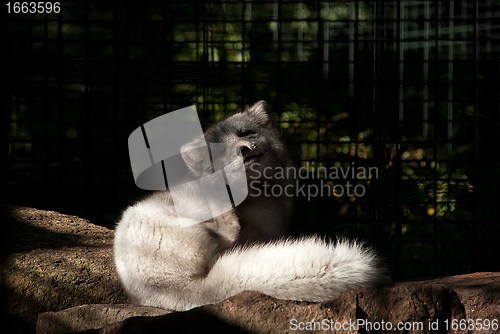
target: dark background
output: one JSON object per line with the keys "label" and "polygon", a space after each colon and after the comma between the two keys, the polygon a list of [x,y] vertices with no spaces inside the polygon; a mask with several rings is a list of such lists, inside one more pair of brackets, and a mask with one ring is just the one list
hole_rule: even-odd
{"label": "dark background", "polygon": [[500,5],[495,1],[263,1],[148,1],[130,0],[117,2],[99,1],[62,1],[60,14],[4,14],[7,37],[4,53],[4,107],[2,113],[2,192],[7,203],[57,210],[82,216],[97,224],[113,227],[126,205],[146,194],[134,186],[130,169],[127,136],[142,123],[170,111],[195,103],[204,127],[262,98],[271,104],[276,121],[298,166],[345,167],[351,165],[380,168],[378,180],[350,180],[365,185],[369,192],[360,198],[350,196],[297,199],[292,233],[357,237],[376,247],[386,259],[394,279],[421,278],[471,272],[500,270],[500,256],[497,245],[500,235],[499,209],[500,79]]}

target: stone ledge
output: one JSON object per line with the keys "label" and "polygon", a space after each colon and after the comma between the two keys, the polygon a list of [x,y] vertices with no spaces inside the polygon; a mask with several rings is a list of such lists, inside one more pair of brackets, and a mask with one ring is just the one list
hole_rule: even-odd
{"label": "stone ledge", "polygon": [[[395,327],[398,323],[413,324],[422,324],[424,331],[411,330],[407,333],[431,333],[430,323],[435,324],[442,333],[466,333],[466,331],[445,330],[445,320],[449,322],[470,319],[484,319],[500,321],[500,273],[476,273],[427,281],[399,283],[391,287],[379,289],[366,289],[347,292],[328,302],[322,303],[312,303],[278,300],[257,292],[244,292],[220,303],[205,306],[184,312],[177,312],[151,317],[152,314],[140,315],[141,307],[130,305],[119,306],[122,312],[113,324],[111,317],[106,317],[100,324],[94,320],[87,327],[83,326],[88,315],[79,313],[82,309],[74,308],[54,313],[40,315],[37,334],[64,333],[68,330],[72,331],[85,330],[81,333],[164,333],[167,328],[171,332],[194,333],[216,331],[228,333],[295,333],[326,332],[322,330],[313,330],[315,321],[319,326],[332,326],[329,321],[333,320],[340,324],[349,324],[362,319],[373,324],[390,323]],[[345,330],[333,330],[329,333],[354,333],[363,332],[363,328],[349,328]],[[109,305],[85,305],[89,310],[108,309]],[[490,330],[485,333],[500,333],[500,330]],[[123,319],[123,314],[130,314],[131,318]],[[64,318],[65,326],[57,326]]]}
{"label": "stone ledge", "polygon": [[38,323],[38,333],[74,332],[103,333],[165,332],[165,328],[187,332],[205,331],[211,328],[231,332],[255,333],[260,332],[277,333],[290,332],[293,318],[302,323],[327,319],[344,322],[366,319],[373,322],[382,320],[394,322],[464,319],[479,319],[500,320],[500,273],[479,273],[449,277],[427,281],[399,283],[391,287],[381,289],[361,290],[348,292],[326,303],[308,303],[277,300],[256,292],[245,292],[215,305],[209,305],[189,311],[167,314],[165,310],[126,305],[128,301],[120,286],[112,261],[112,247],[113,231],[93,224],[84,219],[51,211],[9,206],[1,218],[5,228],[1,245],[2,253],[2,282],[1,299],[5,324],[12,327],[14,333],[33,333]]}
{"label": "stone ledge", "polygon": [[8,324],[12,326],[14,333],[34,333],[38,313],[49,311],[56,311],[83,304],[104,304],[127,303],[128,299],[121,288],[114,266],[112,256],[113,231],[93,224],[85,219],[56,212],[24,207],[5,206],[0,221],[5,228],[1,242],[1,275],[2,283],[0,291],[3,317],[8,319]]}
{"label": "stone ledge", "polygon": [[54,312],[47,312],[41,313],[38,317],[36,333],[62,333],[75,332],[93,329],[98,329],[132,317],[147,317],[163,315],[170,312],[163,309],[148,307],[134,306],[122,304],[92,304],[73,307],[62,311]]}

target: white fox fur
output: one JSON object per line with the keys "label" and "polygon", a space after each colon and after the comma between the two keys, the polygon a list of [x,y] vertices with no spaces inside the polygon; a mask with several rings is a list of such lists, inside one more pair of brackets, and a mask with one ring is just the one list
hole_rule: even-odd
{"label": "white fox fur", "polygon": [[[255,290],[280,299],[308,301],[325,301],[351,288],[373,286],[384,278],[372,251],[353,241],[339,240],[333,244],[316,237],[296,239],[283,239],[283,226],[288,205],[285,200],[273,198],[249,198],[234,210],[208,221],[186,227],[186,218],[176,216],[169,191],[156,193],[128,208],[115,230],[114,253],[116,268],[123,286],[129,295],[140,304],[176,310],[186,310],[199,306],[218,302],[245,290]],[[242,146],[249,147],[247,161],[254,163],[256,158],[267,166],[272,164],[270,159],[279,159],[273,164],[282,165],[286,163],[283,149],[276,138],[277,132],[271,127],[265,104],[260,102],[244,112],[234,115],[219,125],[225,131],[209,130],[206,136],[214,136],[223,142],[235,142]],[[262,137],[235,136],[231,139],[219,133],[228,134],[232,124],[238,129],[245,127],[243,134],[248,134],[247,127],[255,126]],[[257,151],[256,146],[265,147]],[[252,152],[259,154],[252,156]]]}

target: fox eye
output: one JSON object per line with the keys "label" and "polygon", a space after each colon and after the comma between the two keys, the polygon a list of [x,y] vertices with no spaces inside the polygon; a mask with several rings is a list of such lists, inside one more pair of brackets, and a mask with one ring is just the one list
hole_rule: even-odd
{"label": "fox eye", "polygon": [[245,129],[240,129],[238,132],[238,136],[241,137],[246,137],[251,136],[256,134],[256,132],[251,130]]}

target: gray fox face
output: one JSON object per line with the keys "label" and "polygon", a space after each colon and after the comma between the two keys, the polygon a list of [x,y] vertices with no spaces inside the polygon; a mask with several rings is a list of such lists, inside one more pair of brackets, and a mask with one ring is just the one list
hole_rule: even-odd
{"label": "gray fox face", "polygon": [[205,133],[206,142],[219,142],[228,145],[228,150],[225,156],[220,159],[214,158],[214,165],[226,161],[233,155],[237,155],[242,157],[248,174],[249,172],[262,169],[266,167],[271,167],[282,166],[286,160],[286,151],[284,145],[281,140],[278,130],[274,127],[267,102],[260,101],[241,112],[236,114],[216,124]]}
{"label": "gray fox face", "polygon": [[212,152],[211,160],[206,155],[200,154],[196,154],[197,150],[190,150],[189,147],[198,145],[195,143],[186,144],[181,151],[183,151],[183,159],[191,170],[198,175],[203,174],[212,169],[211,161],[217,170],[234,162],[236,165],[237,158],[243,159],[247,174],[269,167],[283,166],[287,159],[285,147],[280,138],[279,131],[273,126],[269,108],[266,102],[260,101],[249,107],[242,112],[235,114],[216,124],[206,131],[205,136],[206,143],[222,143],[226,145],[226,150],[218,153]]}

